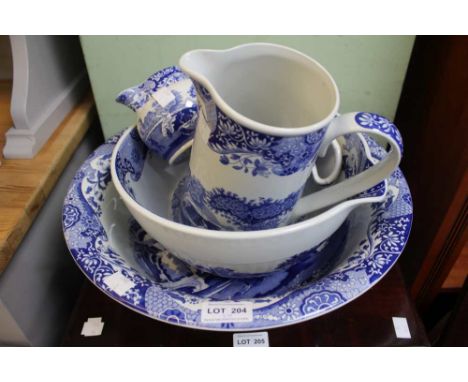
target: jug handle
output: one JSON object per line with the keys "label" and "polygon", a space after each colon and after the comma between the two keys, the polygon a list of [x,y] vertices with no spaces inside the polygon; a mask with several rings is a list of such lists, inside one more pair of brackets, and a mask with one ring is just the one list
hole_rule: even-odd
{"label": "jug handle", "polygon": [[[330,145],[326,147],[324,152],[319,155],[319,157],[315,163],[312,170],[312,176],[315,182],[320,185],[327,185],[331,183],[336,180],[341,171],[342,165],[342,151],[341,146],[335,138]],[[333,162],[333,166],[331,170],[326,176],[323,176],[319,173],[318,168],[321,167],[320,164],[322,158],[326,158],[322,161],[325,163],[329,162],[328,158],[329,154],[334,157]],[[329,152],[331,148],[332,152],[330,154]]]}
{"label": "jug handle", "polygon": [[333,140],[340,136],[353,133],[362,133],[380,137],[390,144],[391,150],[385,158],[361,173],[346,179],[338,183],[308,195],[300,199],[294,208],[292,219],[296,219],[310,213],[333,205],[370,188],[388,177],[397,167],[401,159],[403,151],[403,144],[401,135],[396,126],[384,117],[377,114],[364,112],[354,112],[341,115],[332,120],[328,128],[321,146],[322,150],[319,154],[323,156],[327,148]]}

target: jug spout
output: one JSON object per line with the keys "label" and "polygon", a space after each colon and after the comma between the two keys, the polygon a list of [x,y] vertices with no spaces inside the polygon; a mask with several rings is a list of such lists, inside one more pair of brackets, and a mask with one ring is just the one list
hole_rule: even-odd
{"label": "jug spout", "polygon": [[192,80],[198,96],[200,111],[206,124],[211,131],[215,129],[217,117],[216,116],[216,104],[213,97],[218,97],[217,92],[219,90],[222,73],[225,68],[227,61],[223,51],[209,50],[204,49],[202,50],[196,50],[188,52],[180,58],[179,65],[182,69]]}
{"label": "jug spout", "polygon": [[222,71],[223,64],[222,55],[222,51],[202,49],[186,52],[180,59],[179,64],[183,71],[187,73],[192,79],[206,87],[215,86],[212,82],[220,71]]}

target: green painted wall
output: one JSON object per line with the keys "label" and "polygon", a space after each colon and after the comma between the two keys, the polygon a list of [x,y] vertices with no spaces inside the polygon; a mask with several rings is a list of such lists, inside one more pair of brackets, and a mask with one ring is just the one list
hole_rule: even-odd
{"label": "green painted wall", "polygon": [[372,111],[393,118],[395,113],[415,36],[82,36],[81,41],[101,122],[106,138],[135,122],[134,113],[114,101],[118,92],[142,81],[152,73],[164,67],[177,64],[180,55],[189,50],[199,48],[227,48],[243,43],[258,41],[279,43],[296,49],[316,59],[326,67],[334,77],[340,90],[341,98],[340,112],[355,111]]}

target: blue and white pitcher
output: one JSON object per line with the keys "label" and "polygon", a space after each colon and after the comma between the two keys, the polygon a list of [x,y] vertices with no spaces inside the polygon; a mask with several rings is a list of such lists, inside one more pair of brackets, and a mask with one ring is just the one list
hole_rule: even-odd
{"label": "blue and white pitcher", "polygon": [[184,153],[191,147],[198,116],[198,109],[195,91],[192,81],[177,66],[171,66],[158,71],[139,84],[122,91],[117,96],[116,101],[128,107],[137,114],[137,130],[142,140],[148,148],[166,160],[171,164],[181,160],[185,157]]}
{"label": "blue and white pitcher", "polygon": [[[395,125],[382,116],[364,111],[339,115],[339,93],[335,81],[325,68],[309,57],[295,50],[274,44],[255,43],[243,45],[227,50],[196,50],[185,53],[178,64],[195,84],[200,111],[190,161],[191,178],[188,187],[193,205],[206,220],[230,230],[254,230],[278,227],[286,224],[292,219],[332,205],[369,188],[388,177],[399,164],[403,150],[401,136]],[[303,188],[319,155],[323,155],[333,140],[341,135],[358,132],[379,136],[390,144],[391,150],[382,161],[360,174],[328,187],[323,190],[301,198]]]}

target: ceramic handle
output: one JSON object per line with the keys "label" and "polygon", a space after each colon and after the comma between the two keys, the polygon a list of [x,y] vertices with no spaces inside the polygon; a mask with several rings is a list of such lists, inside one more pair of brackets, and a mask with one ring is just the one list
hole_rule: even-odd
{"label": "ceramic handle", "polygon": [[327,188],[301,198],[295,207],[293,219],[330,206],[362,192],[378,183],[389,176],[399,164],[403,150],[403,144],[401,135],[396,126],[384,117],[371,113],[359,112],[357,113],[349,113],[336,117],[329,126],[322,145],[324,151],[332,141],[338,137],[346,134],[355,133],[363,133],[381,137],[387,141],[391,146],[391,150],[386,157],[376,164],[365,171]]}
{"label": "ceramic handle", "polygon": [[[331,183],[336,180],[341,171],[342,163],[342,152],[341,147],[337,140],[333,140],[329,146],[327,146],[325,151],[317,160],[312,170],[312,175],[315,182],[320,185],[327,185]],[[333,165],[331,169],[327,175],[323,176],[319,173],[318,168],[322,167],[320,162],[328,163],[333,155]]]}

